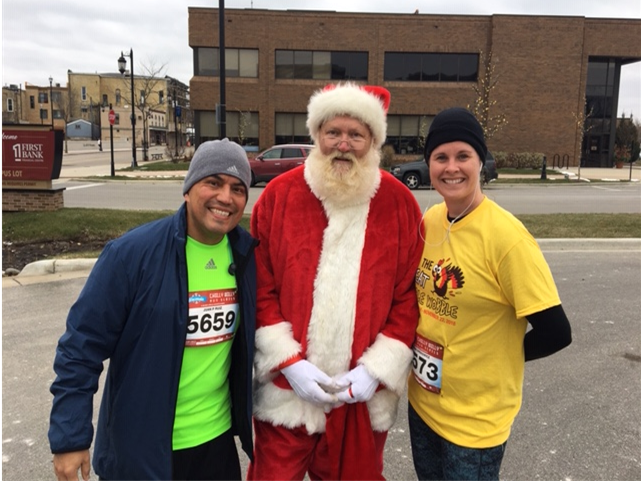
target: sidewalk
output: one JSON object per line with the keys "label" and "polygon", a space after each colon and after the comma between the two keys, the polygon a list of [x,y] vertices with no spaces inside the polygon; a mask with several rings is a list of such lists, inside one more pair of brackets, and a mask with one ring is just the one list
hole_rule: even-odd
{"label": "sidewalk", "polygon": [[[629,164],[620,169],[612,168],[585,168],[571,167],[560,169],[546,168],[546,178],[552,180],[552,179],[559,180],[567,178],[573,180],[589,182],[595,181],[604,182],[609,182],[630,181],[637,182],[641,181],[641,165],[633,164],[631,170]],[[533,171],[529,170],[527,174],[522,175],[514,174],[499,174],[500,179],[531,177]],[[539,177],[541,172],[537,170]]]}

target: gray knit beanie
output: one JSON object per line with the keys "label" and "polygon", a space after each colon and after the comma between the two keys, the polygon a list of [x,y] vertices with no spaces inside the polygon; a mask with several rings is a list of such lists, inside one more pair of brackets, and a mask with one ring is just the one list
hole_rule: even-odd
{"label": "gray knit beanie", "polygon": [[204,142],[197,149],[191,161],[183,186],[183,195],[188,192],[193,185],[204,178],[212,175],[221,174],[233,176],[239,179],[245,186],[248,192],[251,181],[251,171],[246,152],[240,145],[226,138],[225,139]]}

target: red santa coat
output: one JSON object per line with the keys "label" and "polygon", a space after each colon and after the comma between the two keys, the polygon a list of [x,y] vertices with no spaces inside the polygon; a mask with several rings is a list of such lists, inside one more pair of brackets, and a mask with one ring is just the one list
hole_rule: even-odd
{"label": "red santa coat", "polygon": [[341,410],[362,410],[351,417],[360,421],[346,424],[362,432],[342,432],[343,436],[357,439],[366,435],[365,431],[387,431],[395,422],[399,399],[405,387],[412,356],[411,348],[419,316],[414,285],[414,279],[422,248],[420,233],[421,213],[415,198],[408,189],[383,170],[367,199],[356,200],[354,204],[338,206],[319,200],[311,191],[302,166],[271,181],[253,207],[251,233],[261,241],[255,252],[257,265],[257,322],[255,368],[254,414],[258,419],[289,428],[305,426],[309,433],[324,433],[335,414],[325,415],[324,408],[304,401],[295,394],[277,367],[286,360],[299,355],[311,362],[330,376],[339,375],[362,363],[379,380],[381,388],[367,404],[371,426],[362,426],[364,403],[342,406]]}

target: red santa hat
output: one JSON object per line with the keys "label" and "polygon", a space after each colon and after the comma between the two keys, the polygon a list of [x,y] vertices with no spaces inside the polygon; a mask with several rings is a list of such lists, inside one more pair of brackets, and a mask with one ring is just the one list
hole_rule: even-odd
{"label": "red santa hat", "polygon": [[387,123],[386,116],[390,102],[391,96],[387,89],[377,86],[362,86],[350,82],[341,84],[331,84],[315,92],[310,99],[308,107],[307,127],[314,142],[319,143],[319,131],[323,123],[337,116],[346,115],[357,119],[368,126],[374,138],[374,144],[378,149],[382,146],[386,138]]}

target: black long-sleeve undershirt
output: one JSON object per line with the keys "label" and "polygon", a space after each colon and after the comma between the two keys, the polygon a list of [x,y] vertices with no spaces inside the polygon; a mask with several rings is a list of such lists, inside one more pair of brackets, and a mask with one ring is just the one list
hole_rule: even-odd
{"label": "black long-sleeve undershirt", "polygon": [[568,346],[572,341],[571,329],[569,321],[561,305],[559,305],[530,315],[526,317],[532,328],[525,335],[524,342],[525,362],[548,356]]}

